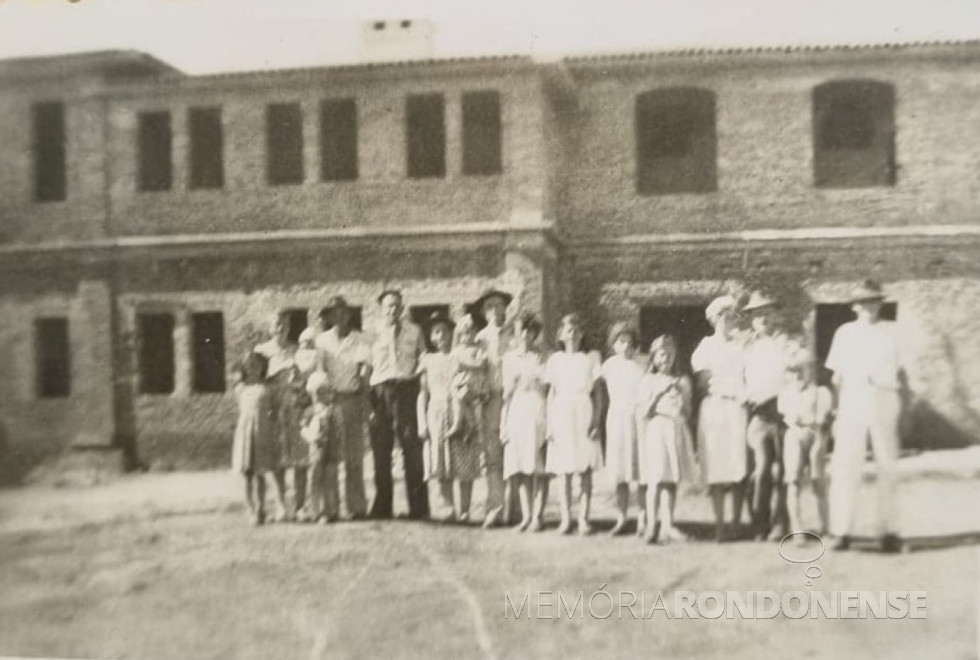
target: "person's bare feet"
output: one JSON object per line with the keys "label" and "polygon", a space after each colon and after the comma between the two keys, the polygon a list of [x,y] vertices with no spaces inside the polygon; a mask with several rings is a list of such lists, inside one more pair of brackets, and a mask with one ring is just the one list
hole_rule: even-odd
{"label": "person's bare feet", "polygon": [[610,536],[617,536],[622,534],[625,530],[626,520],[624,516],[618,516],[613,527],[609,532]]}
{"label": "person's bare feet", "polygon": [[543,528],[540,518],[532,518],[527,529],[528,533],[535,533],[540,532]]}
{"label": "person's bare feet", "polygon": [[571,533],[571,522],[569,518],[563,518],[560,524],[556,530],[558,534],[565,535]]}
{"label": "person's bare feet", "polygon": [[579,518],[577,531],[580,536],[586,536],[591,534],[593,530],[592,526],[587,519],[583,518]]}
{"label": "person's bare feet", "polygon": [[502,511],[502,507],[498,506],[487,512],[483,524],[483,528],[487,529],[495,526],[498,524]]}

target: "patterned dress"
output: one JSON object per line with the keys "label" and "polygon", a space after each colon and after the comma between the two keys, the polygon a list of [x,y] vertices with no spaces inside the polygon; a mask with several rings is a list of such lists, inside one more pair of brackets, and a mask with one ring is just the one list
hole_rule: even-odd
{"label": "patterned dress", "polygon": [[546,437],[546,424],[545,413],[546,405],[543,358],[539,352],[517,350],[506,354],[503,359],[502,374],[504,390],[511,398],[503,424],[508,442],[504,445],[503,466],[503,478],[521,474],[525,475],[540,474],[545,471],[544,448]]}
{"label": "patterned dress", "polygon": [[232,469],[243,474],[268,472],[278,468],[279,462],[273,417],[273,406],[270,391],[264,384],[239,384],[235,390],[239,411],[234,437],[232,452]]}
{"label": "patterned dress", "polygon": [[428,392],[428,405],[426,411],[420,411],[420,420],[424,417],[430,440],[427,444],[425,479],[449,480],[453,479],[466,480],[474,480],[479,476],[481,446],[475,442],[463,442],[458,439],[451,440],[445,436],[451,426],[450,409],[450,384],[453,377],[454,364],[449,354],[437,352],[423,354],[420,360],[420,371],[425,375]]}
{"label": "patterned dress", "polygon": [[265,356],[269,363],[266,383],[269,387],[275,412],[275,436],[279,446],[280,468],[304,467],[308,465],[308,448],[301,436],[301,422],[303,413],[309,402],[300,370],[296,362],[296,346],[291,344],[282,347],[274,339],[254,347],[255,352]]}
{"label": "patterned dress", "polygon": [[593,413],[591,394],[596,381],[600,375],[600,359],[598,354],[578,352],[572,353],[558,352],[549,357],[546,367],[546,382],[551,386],[551,394],[547,412],[548,434],[552,441],[548,449],[546,464],[547,472],[554,474],[571,474],[584,472],[602,467],[602,449],[600,443],[592,439],[589,432]]}

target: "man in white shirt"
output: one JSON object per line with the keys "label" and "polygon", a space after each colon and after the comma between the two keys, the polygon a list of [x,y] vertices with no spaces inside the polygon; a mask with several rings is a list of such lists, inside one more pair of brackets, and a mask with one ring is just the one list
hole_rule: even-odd
{"label": "man in white shirt", "polygon": [[333,390],[335,406],[340,410],[343,423],[342,459],[344,463],[346,507],[352,520],[358,520],[365,517],[367,510],[363,478],[363,459],[366,446],[365,435],[367,420],[367,388],[371,362],[371,352],[361,332],[352,327],[352,313],[345,299],[335,295],[321,312],[321,316],[331,324],[330,328],[315,337],[317,368],[326,374]]}
{"label": "man in white shirt", "polygon": [[[776,328],[777,301],[759,291],[753,291],[743,311],[751,316],[752,336],[745,348],[745,370],[746,402],[749,418],[746,434],[751,470],[749,476],[751,495],[750,503],[754,531],[758,539],[769,537],[782,538],[786,532],[785,490],[782,481],[780,416],[777,410],[777,397],[783,387],[787,372],[790,340]],[[773,491],[777,495],[773,504]]]}
{"label": "man in white shirt", "polygon": [[376,494],[371,513],[373,518],[390,518],[392,514],[392,491],[391,462],[394,443],[398,442],[402,449],[409,512],[407,517],[415,519],[429,516],[428,494],[424,478],[423,446],[419,436],[416,404],[419,390],[418,361],[425,349],[422,333],[416,325],[402,318],[403,306],[400,290],[385,290],[378,298],[382,316],[371,350],[371,398],[373,413],[372,434],[372,448],[374,457]]}
{"label": "man in white shirt", "polygon": [[486,318],[487,324],[477,335],[476,339],[488,354],[490,368],[490,388],[489,397],[483,407],[483,427],[486,435],[485,462],[487,481],[487,498],[485,508],[484,527],[490,527],[501,521],[510,525],[510,517],[519,510],[504,500],[503,459],[503,446],[500,439],[501,414],[503,403],[502,360],[505,353],[512,348],[514,336],[512,327],[506,324],[506,310],[512,299],[511,294],[490,288],[472,305]]}
{"label": "man in white shirt", "polygon": [[879,320],[884,297],[880,284],[870,280],[859,287],[850,300],[857,320],[842,325],[835,333],[825,365],[834,372],[833,381],[836,398],[835,446],[831,463],[831,481],[829,495],[830,530],[834,538],[834,547],[844,550],[849,544],[856,494],[860,485],[869,436],[877,469],[878,503],[877,520],[884,550],[894,550],[897,540],[888,527],[894,519],[894,481],[893,467],[899,447],[898,430],[901,401],[898,376],[899,370],[898,354],[890,325]]}

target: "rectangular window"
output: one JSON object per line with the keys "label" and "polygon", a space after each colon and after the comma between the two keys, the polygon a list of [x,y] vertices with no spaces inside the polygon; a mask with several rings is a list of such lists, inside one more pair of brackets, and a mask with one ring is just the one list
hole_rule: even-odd
{"label": "rectangular window", "polygon": [[715,120],[715,94],[709,90],[693,88],[663,88],[642,93],[636,97],[635,120],[636,152],[637,156],[636,185],[638,193],[646,195],[703,192],[711,192],[717,190],[716,158],[717,144]]}
{"label": "rectangular window", "polygon": [[32,151],[34,171],[34,197],[37,202],[60,201],[66,200],[66,133],[63,103],[58,102],[36,103],[32,108]]}
{"label": "rectangular window", "polygon": [[71,359],[67,318],[44,318],[35,320],[34,326],[36,365],[36,391],[39,398],[62,398],[70,396],[71,384]]}
{"label": "rectangular window", "polygon": [[409,178],[445,177],[446,172],[445,147],[444,100],[442,94],[410,95],[406,102],[407,158],[407,170]]}
{"label": "rectangular window", "polygon": [[223,133],[221,108],[209,107],[207,108],[191,108],[188,112],[188,121],[190,145],[190,173],[189,188],[194,189],[215,189],[224,187],[223,154]]}
{"label": "rectangular window", "polygon": [[201,393],[217,393],[224,392],[226,388],[223,316],[221,312],[206,312],[192,314],[193,368],[193,391]]}
{"label": "rectangular window", "polygon": [[302,184],[304,178],[302,109],[298,103],[268,104],[266,111],[267,165],[267,180],[270,185]]}
{"label": "rectangular window", "polygon": [[172,138],[170,113],[166,111],[140,112],[138,119],[139,164],[138,183],[139,191],[158,191],[169,190],[172,185]]}
{"label": "rectangular window", "polygon": [[463,175],[493,175],[502,173],[501,134],[501,114],[499,94],[495,91],[463,93],[462,100],[463,153]]}
{"label": "rectangular window", "polygon": [[347,181],[356,180],[358,176],[358,140],[356,104],[354,99],[340,99],[338,100],[324,100],[321,105],[320,127],[321,135],[321,180],[326,181]]}
{"label": "rectangular window", "polygon": [[309,311],[304,308],[285,309],[285,314],[287,318],[288,330],[288,337],[291,342],[297,342],[301,333],[308,327],[309,321]]}
{"label": "rectangular window", "polygon": [[814,156],[814,182],[817,187],[834,188],[846,188],[896,185],[895,121],[894,116],[895,92],[891,84],[868,80],[835,80],[818,85],[812,91],[812,112]]}
{"label": "rectangular window", "polygon": [[143,394],[168,394],[173,392],[175,383],[174,315],[165,313],[148,313],[138,315],[138,341],[139,391]]}

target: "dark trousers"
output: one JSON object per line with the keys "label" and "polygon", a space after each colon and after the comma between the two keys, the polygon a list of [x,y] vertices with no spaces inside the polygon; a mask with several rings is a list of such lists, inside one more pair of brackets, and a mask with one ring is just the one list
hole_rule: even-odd
{"label": "dark trousers", "polygon": [[[775,523],[783,522],[786,515],[785,504],[778,491],[782,486],[782,456],[780,420],[774,399],[750,408],[747,435],[747,443],[749,451],[749,468],[748,482],[750,493],[750,504],[753,525],[761,531],[767,531]],[[773,503],[774,490],[776,495]]]}
{"label": "dark trousers", "polygon": [[420,386],[416,380],[391,380],[372,386],[371,397],[373,415],[371,427],[371,441],[374,460],[374,476],[376,491],[371,513],[373,517],[390,517],[392,513],[393,496],[392,473],[392,452],[396,441],[402,449],[409,514],[410,518],[423,518],[429,515],[428,493],[424,478],[423,447],[418,435],[416,404]]}

